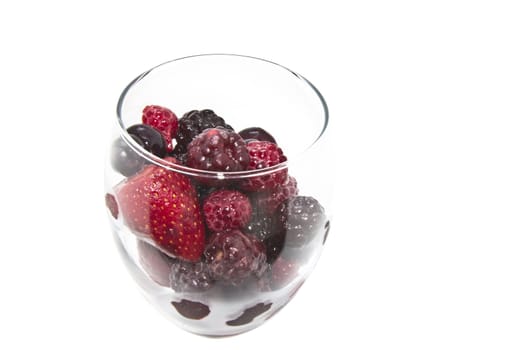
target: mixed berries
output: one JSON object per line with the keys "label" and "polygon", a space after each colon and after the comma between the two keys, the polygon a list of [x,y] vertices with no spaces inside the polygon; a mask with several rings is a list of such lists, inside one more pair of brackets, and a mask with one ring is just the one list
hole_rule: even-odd
{"label": "mixed berries", "polygon": [[[221,288],[245,288],[264,285],[270,290],[282,289],[297,277],[299,269],[310,254],[312,244],[321,244],[329,224],[323,207],[314,197],[299,194],[298,181],[288,173],[287,158],[273,136],[261,127],[249,127],[237,133],[225,120],[210,109],[194,110],[186,113],[179,119],[173,111],[163,106],[149,105],[142,110],[142,122],[126,129],[131,138],[118,138],[112,145],[110,161],[113,169],[124,177],[105,197],[106,206],[114,220],[120,220],[138,239],[138,252],[140,265],[154,282],[166,288],[170,288],[183,298],[173,302],[173,307],[184,317],[198,319],[205,317],[210,311],[207,306],[184,298],[195,293],[210,293]],[[248,309],[236,319],[229,321],[231,326],[243,324],[269,309],[270,305],[262,303]],[[178,172],[145,160],[143,155],[148,152],[185,171]],[[244,176],[233,179],[220,174],[245,171]],[[189,168],[207,171],[188,176]],[[303,259],[294,259],[298,255],[302,255]]]}

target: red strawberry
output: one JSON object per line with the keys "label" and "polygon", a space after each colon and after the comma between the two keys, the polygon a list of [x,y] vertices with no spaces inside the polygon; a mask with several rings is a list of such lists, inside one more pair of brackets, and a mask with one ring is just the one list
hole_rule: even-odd
{"label": "red strawberry", "polygon": [[130,229],[137,234],[150,237],[156,242],[157,246],[167,254],[190,261],[199,261],[204,248],[205,229],[202,217],[199,209],[196,191],[188,177],[155,165],[148,165],[139,173],[125,180],[116,187],[115,192],[123,219]]}
{"label": "red strawberry", "polygon": [[167,108],[161,106],[153,105],[148,105],[143,109],[142,120],[143,123],[151,126],[160,131],[164,138],[166,142],[167,147],[166,148],[169,153],[173,150],[172,140],[175,136],[176,132],[178,128],[178,120],[176,115],[172,111]]}

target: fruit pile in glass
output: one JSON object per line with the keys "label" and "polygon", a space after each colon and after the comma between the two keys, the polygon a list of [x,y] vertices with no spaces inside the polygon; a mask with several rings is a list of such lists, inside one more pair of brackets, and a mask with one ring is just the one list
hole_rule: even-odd
{"label": "fruit pile in glass", "polygon": [[215,109],[198,109],[180,112],[175,106],[147,104],[135,118],[135,123],[125,128],[125,133],[116,137],[111,143],[108,168],[112,175],[106,177],[105,201],[116,238],[127,266],[149,300],[184,329],[201,334],[218,336],[240,333],[258,326],[284,306],[298,290],[315,265],[329,230],[329,220],[323,204],[310,193],[302,192],[300,180],[289,169],[286,152],[272,134],[272,130],[255,125],[237,130],[223,113]]}

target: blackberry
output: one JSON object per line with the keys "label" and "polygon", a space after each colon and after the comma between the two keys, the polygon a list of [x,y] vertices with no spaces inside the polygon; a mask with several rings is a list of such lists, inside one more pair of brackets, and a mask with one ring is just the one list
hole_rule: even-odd
{"label": "blackberry", "polygon": [[215,171],[222,171],[229,172],[246,170],[249,162],[249,155],[244,140],[235,132],[220,128],[212,128],[206,130],[193,139],[193,141],[188,145],[187,160],[187,166],[197,169]]}
{"label": "blackberry", "polygon": [[176,159],[180,164],[185,165],[187,160],[187,154],[185,149],[179,145],[177,143],[174,148],[170,155]]}
{"label": "blackberry", "polygon": [[200,292],[208,290],[215,284],[206,266],[203,262],[194,263],[180,260],[176,260],[172,265],[170,275],[169,274],[170,285],[173,290],[177,292]]}
{"label": "blackberry", "polygon": [[305,245],[311,241],[316,235],[322,231],[327,219],[322,206],[314,197],[296,196],[281,204],[276,210],[277,220],[277,229],[285,232],[286,238],[286,245],[292,247],[300,247]]}
{"label": "blackberry", "polygon": [[193,110],[184,114],[182,118],[179,119],[178,124],[178,128],[175,137],[179,146],[181,151],[185,153],[190,142],[198,135],[206,129],[211,128],[222,127],[233,132],[233,128],[229,125],[225,123],[224,119],[215,114],[213,110],[207,109],[203,110]]}
{"label": "blackberry", "polygon": [[281,254],[283,250],[284,245],[286,236],[284,231],[281,231],[274,234],[265,239],[263,243],[264,243],[266,249],[267,261],[270,264],[274,263]]}
{"label": "blackberry", "polygon": [[246,279],[251,276],[259,277],[266,269],[266,256],[264,246],[261,242],[251,235],[246,235],[239,230],[230,230],[228,231],[214,233],[209,239],[204,252],[204,258],[209,267],[211,273],[214,278],[228,284],[236,286],[241,284]]}
{"label": "blackberry", "polygon": [[261,215],[260,211],[254,209],[250,221],[245,228],[245,232],[254,236],[259,240],[263,241],[275,233],[275,222],[272,216]]}

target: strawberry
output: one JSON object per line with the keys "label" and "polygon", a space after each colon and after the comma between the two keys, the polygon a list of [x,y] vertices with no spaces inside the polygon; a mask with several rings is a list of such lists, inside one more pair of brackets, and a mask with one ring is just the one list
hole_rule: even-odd
{"label": "strawberry", "polygon": [[205,237],[205,228],[198,204],[196,190],[187,176],[168,170],[162,167],[151,164],[146,166],[142,171],[120,183],[115,189],[116,198],[118,202],[123,220],[134,233],[151,238],[162,251],[169,255],[188,261],[198,261],[203,253]]}

